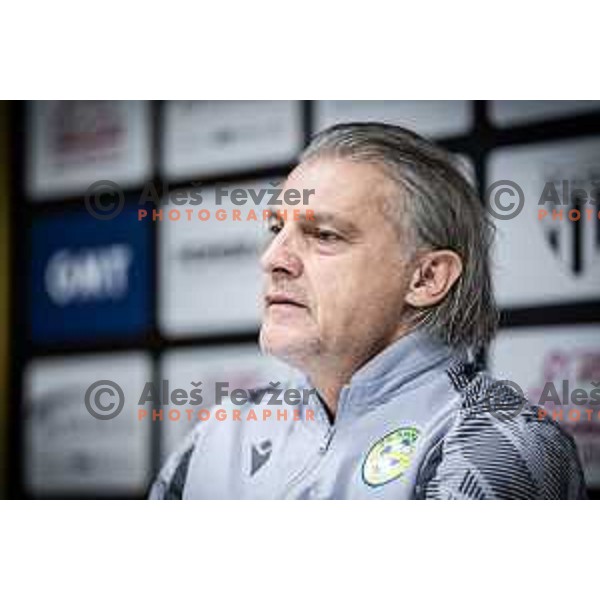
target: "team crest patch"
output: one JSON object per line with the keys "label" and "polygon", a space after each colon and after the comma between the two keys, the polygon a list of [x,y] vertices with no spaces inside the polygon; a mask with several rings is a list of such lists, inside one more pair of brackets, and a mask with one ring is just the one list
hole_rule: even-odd
{"label": "team crest patch", "polygon": [[369,485],[375,487],[385,484],[401,476],[408,468],[411,463],[417,441],[420,435],[420,430],[411,426],[397,429],[386,435],[374,444],[369,451],[363,464],[362,472],[363,480]]}

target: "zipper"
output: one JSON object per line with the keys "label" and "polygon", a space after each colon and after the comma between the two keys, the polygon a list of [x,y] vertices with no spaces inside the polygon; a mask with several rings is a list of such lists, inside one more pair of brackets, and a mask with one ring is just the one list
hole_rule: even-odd
{"label": "zipper", "polygon": [[329,428],[329,429],[324,439],[319,446],[319,454],[324,455],[331,445],[331,441],[334,435],[335,431],[335,424]]}
{"label": "zipper", "polygon": [[284,497],[288,497],[298,483],[318,468],[325,458],[335,431],[335,427],[331,426],[323,439],[320,443],[316,453],[306,465],[288,481],[284,493]]}
{"label": "zipper", "polygon": [[[342,401],[349,391],[346,385],[341,391],[338,405],[339,409],[337,413],[333,424],[329,425],[326,434],[319,444],[317,452],[302,470],[292,477],[285,489],[284,497],[288,497],[298,483],[317,469],[325,459],[332,442],[336,429],[336,425],[339,421],[344,403]],[[323,407],[319,405],[319,408],[325,416]]]}

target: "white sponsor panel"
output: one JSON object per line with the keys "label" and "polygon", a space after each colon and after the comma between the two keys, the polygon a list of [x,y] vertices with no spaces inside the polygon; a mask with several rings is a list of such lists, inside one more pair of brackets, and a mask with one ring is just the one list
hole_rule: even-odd
{"label": "white sponsor panel", "polygon": [[164,141],[162,161],[163,175],[171,179],[178,179],[285,164],[294,159],[302,145],[301,103],[292,101],[170,101],[165,103],[164,128]]}
{"label": "white sponsor panel", "polygon": [[[199,411],[204,408],[212,413],[220,406],[231,407],[226,393],[238,389],[246,390],[279,383],[279,388],[285,389],[286,382],[295,381],[299,376],[298,372],[275,358],[261,354],[256,344],[240,344],[242,345],[168,351],[163,358],[161,368],[162,377],[161,386],[168,381],[168,393],[169,399],[178,397],[177,390],[184,390],[178,394],[182,399],[179,404],[171,402],[164,404],[161,423],[161,452],[164,461],[190,430],[200,422]],[[195,391],[200,394],[194,398],[191,391]]]}
{"label": "white sponsor panel", "polygon": [[438,137],[465,134],[469,131],[473,123],[472,102],[464,101],[370,101],[327,100],[316,102],[315,106],[317,131],[333,124],[342,122],[377,121],[399,125],[412,130],[422,135]]}
{"label": "white sponsor panel", "polygon": [[[250,199],[242,205],[234,205],[230,199],[235,190],[252,190],[259,195],[262,189],[274,189],[272,182],[234,184],[224,187],[198,188],[187,193],[202,197],[202,204],[175,207],[170,204],[163,209],[164,218],[160,225],[160,326],[166,335],[214,334],[257,329],[259,324],[262,281],[259,261],[261,249],[266,240],[268,222],[263,219],[263,211],[273,207],[266,206],[266,201],[257,207]],[[169,211],[176,208],[182,216],[177,222],[167,218]],[[201,210],[210,217],[202,221],[198,215]],[[192,210],[189,221],[185,210]],[[247,220],[252,213],[257,220]],[[219,220],[219,215],[224,215],[224,220]],[[217,204],[220,196],[222,203]]]}
{"label": "white sponsor panel", "polygon": [[26,177],[27,191],[34,200],[42,201],[65,195],[83,195],[90,186],[100,180],[110,180],[122,187],[140,185],[151,177],[151,117],[149,103],[144,101],[35,101],[28,104],[27,173]]}
{"label": "white sponsor panel", "polygon": [[[114,353],[109,356],[99,355],[86,357],[37,359],[30,364],[25,373],[25,482],[28,489],[35,495],[72,494],[143,494],[149,478],[150,442],[150,427],[145,423],[140,423],[137,418],[138,400],[146,382],[151,378],[150,360],[142,353]],[[115,414],[114,418],[102,419],[94,417],[86,406],[86,392],[89,405],[96,414],[106,417]],[[115,382],[122,391],[122,401],[119,389],[110,383]],[[114,414],[122,402],[122,410]]]}
{"label": "white sponsor panel", "polygon": [[492,258],[494,283],[498,302],[503,308],[513,308],[600,299],[600,201],[600,138],[587,138],[579,141],[555,143],[507,149],[494,152],[490,158],[487,186],[503,181],[487,201],[504,216],[511,214],[512,207],[518,207],[518,191],[512,183],[517,183],[523,193],[524,203],[521,212],[509,219],[493,219],[497,229],[497,238]]}
{"label": "white sponsor panel", "polygon": [[547,121],[553,119],[587,113],[600,110],[600,101],[578,100],[504,100],[490,102],[490,117],[492,122],[502,127]]}
{"label": "white sponsor panel", "polygon": [[492,346],[490,354],[490,369],[497,378],[513,381],[519,385],[530,402],[537,404],[574,436],[585,473],[586,483],[592,487],[600,487],[600,325],[579,325],[501,330]]}

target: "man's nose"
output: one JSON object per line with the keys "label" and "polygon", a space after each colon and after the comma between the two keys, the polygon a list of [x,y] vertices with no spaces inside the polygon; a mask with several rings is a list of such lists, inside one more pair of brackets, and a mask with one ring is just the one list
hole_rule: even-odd
{"label": "man's nose", "polygon": [[288,228],[284,227],[272,240],[263,253],[261,259],[261,267],[267,273],[284,272],[292,277],[297,277],[301,275],[303,268],[302,260],[294,246],[293,240]]}

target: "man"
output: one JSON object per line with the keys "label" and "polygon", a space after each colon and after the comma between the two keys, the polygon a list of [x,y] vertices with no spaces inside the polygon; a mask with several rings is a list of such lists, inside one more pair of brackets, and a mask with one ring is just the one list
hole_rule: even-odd
{"label": "man", "polygon": [[153,498],[583,498],[584,484],[573,441],[552,421],[541,416],[510,387],[495,381],[473,362],[494,335],[497,320],[487,260],[493,231],[476,193],[449,153],[407,130],[389,125],[368,123],[333,126],[315,137],[284,184],[286,189],[315,189],[309,203],[312,218],[272,222],[272,239],[261,260],[265,275],[264,313],[260,339],[262,351],[279,357],[306,375],[299,387],[318,391],[296,409],[298,418],[273,421],[241,419],[201,423],[166,464],[150,492]]}

